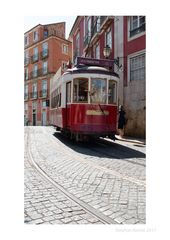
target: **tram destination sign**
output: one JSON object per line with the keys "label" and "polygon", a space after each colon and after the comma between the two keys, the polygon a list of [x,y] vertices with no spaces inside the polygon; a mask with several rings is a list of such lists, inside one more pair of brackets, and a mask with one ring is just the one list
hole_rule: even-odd
{"label": "tram destination sign", "polygon": [[107,67],[112,68],[113,68],[115,62],[114,60],[102,59],[96,59],[81,57],[77,57],[77,65],[82,64],[93,66]]}

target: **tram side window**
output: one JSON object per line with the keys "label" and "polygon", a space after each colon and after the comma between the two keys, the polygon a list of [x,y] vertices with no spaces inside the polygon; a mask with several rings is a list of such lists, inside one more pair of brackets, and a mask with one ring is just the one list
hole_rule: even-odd
{"label": "tram side window", "polygon": [[113,80],[109,80],[109,84],[108,95],[108,102],[109,104],[113,104],[116,103],[116,84]]}
{"label": "tram side window", "polygon": [[88,79],[74,79],[73,95],[74,102],[88,102]]}
{"label": "tram side window", "polygon": [[92,79],[91,82],[91,92],[90,90],[91,102],[94,103],[106,103],[107,97],[106,87],[107,85],[106,79]]}
{"label": "tram side window", "polygon": [[51,107],[53,108],[57,108],[61,106],[61,91],[60,93],[58,88],[57,91],[56,89],[53,93],[52,91],[51,98]]}
{"label": "tram side window", "polygon": [[71,103],[71,82],[70,82],[66,84],[66,99],[67,103]]}

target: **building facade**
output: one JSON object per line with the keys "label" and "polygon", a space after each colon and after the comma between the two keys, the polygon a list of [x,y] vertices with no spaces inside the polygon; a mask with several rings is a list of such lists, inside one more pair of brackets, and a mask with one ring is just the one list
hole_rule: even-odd
{"label": "building facade", "polygon": [[110,55],[106,58],[114,60],[115,59],[117,64],[115,64],[114,71],[118,73],[120,78],[119,85],[119,91],[118,104],[124,105],[128,121],[126,126],[125,133],[132,136],[145,137],[145,71],[145,50],[146,46],[145,31],[145,16],[78,16],[75,21],[70,33],[70,37],[69,37],[73,44],[73,50],[72,55],[74,64],[76,61],[76,57],[81,56],[101,59],[105,59],[104,53],[104,49],[106,46],[110,48]]}
{"label": "building facade", "polygon": [[72,56],[72,46],[71,42],[65,39],[65,22],[57,23],[45,25],[40,24],[36,26],[24,34],[24,121],[25,125],[49,125],[49,119],[50,79],[56,72],[60,67],[64,70],[68,62]]}

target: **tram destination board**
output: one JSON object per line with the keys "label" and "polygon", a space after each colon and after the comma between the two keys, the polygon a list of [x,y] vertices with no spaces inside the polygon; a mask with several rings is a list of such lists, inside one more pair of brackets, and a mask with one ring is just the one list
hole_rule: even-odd
{"label": "tram destination board", "polygon": [[77,65],[82,64],[94,66],[107,67],[113,68],[115,62],[114,60],[102,59],[96,59],[81,57],[77,57]]}

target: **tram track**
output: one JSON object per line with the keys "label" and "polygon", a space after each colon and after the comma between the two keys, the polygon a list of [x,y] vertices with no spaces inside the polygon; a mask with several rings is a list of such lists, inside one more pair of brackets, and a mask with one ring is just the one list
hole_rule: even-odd
{"label": "tram track", "polygon": [[[87,159],[83,157],[79,154],[76,154],[74,150],[65,145],[58,139],[58,142],[52,135],[50,139],[56,146],[57,147],[59,147],[62,155],[63,153],[70,158],[82,163],[88,165],[93,168],[99,170],[103,171],[105,173],[110,174],[118,178],[129,181],[129,182],[134,183],[137,185],[146,187],[146,184],[144,180],[140,180],[125,174],[121,173],[120,172],[113,169],[111,169],[106,166],[102,166],[99,164],[95,164],[97,163],[90,160],[92,159]],[[39,150],[39,155],[41,155],[41,158],[47,159],[46,158]],[[96,155],[96,150],[95,150],[92,148],[90,148],[90,151],[94,151]],[[49,137],[49,134],[45,131],[42,133],[45,134]],[[97,153],[101,154],[100,150],[99,152],[98,150]],[[114,157],[112,156],[111,156],[109,157]],[[37,149],[38,151],[38,148]],[[133,163],[134,165],[134,162]]]}
{"label": "tram track", "polygon": [[54,188],[58,190],[63,194],[70,200],[74,202],[80,206],[83,210],[91,215],[96,218],[104,224],[121,224],[117,221],[112,219],[105,215],[101,212],[98,211],[75,196],[69,192],[62,186],[51,178],[39,165],[34,159],[33,155],[30,148],[30,132],[28,128],[27,136],[27,140],[26,149],[27,147],[28,160],[32,167],[45,179],[52,184]]}

